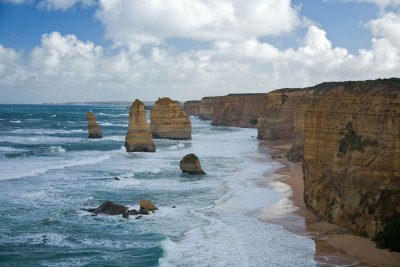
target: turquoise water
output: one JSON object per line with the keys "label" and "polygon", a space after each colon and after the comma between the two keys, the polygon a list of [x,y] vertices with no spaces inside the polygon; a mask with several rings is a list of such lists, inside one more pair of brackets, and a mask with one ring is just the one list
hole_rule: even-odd
{"label": "turquoise water", "polygon": [[[262,208],[275,205],[283,198],[283,193],[269,186],[263,187],[258,184],[267,178],[274,179],[273,172],[280,165],[270,160],[260,149],[256,130],[224,127],[216,127],[192,117],[193,134],[191,140],[184,141],[166,140],[156,140],[157,151],[153,153],[126,153],[123,144],[127,128],[129,110],[124,106],[16,105],[0,105],[0,266],[314,266],[314,242],[306,236],[300,236],[289,232],[279,225],[264,223],[259,220]],[[127,220],[119,216],[93,215],[79,209],[95,207],[108,200],[137,209],[140,198],[149,198],[160,208],[158,212],[135,220],[133,216]],[[182,174],[179,168],[179,160],[188,153],[197,153],[207,175],[199,177]],[[104,139],[88,140],[85,113],[90,110],[94,112],[102,128]],[[119,177],[119,181],[114,180],[115,175]]]}

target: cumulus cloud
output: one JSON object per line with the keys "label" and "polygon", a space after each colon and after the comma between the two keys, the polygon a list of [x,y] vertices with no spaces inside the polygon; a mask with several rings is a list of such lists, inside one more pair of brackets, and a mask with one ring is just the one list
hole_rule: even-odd
{"label": "cumulus cloud", "polygon": [[184,38],[204,41],[227,40],[242,40],[269,35],[276,35],[292,31],[300,22],[297,11],[291,4],[291,0],[251,0],[247,1],[235,0],[223,0],[219,1],[209,0],[149,0],[145,1],[137,0],[100,0],[100,6],[97,15],[105,27],[107,37],[119,44],[135,43],[148,44],[159,44],[166,39],[177,38]]}
{"label": "cumulus cloud", "polygon": [[24,92],[28,101],[42,102],[47,101],[120,100],[132,100],[137,97],[146,100],[153,100],[160,96],[169,96],[179,100],[198,99],[204,96],[244,92],[261,92],[284,87],[303,87],[326,81],[382,78],[396,76],[400,73],[400,43],[377,37],[372,40],[372,49],[360,51],[356,54],[351,54],[344,48],[334,47],[327,38],[324,30],[315,26],[309,26],[303,40],[303,45],[294,49],[281,49],[253,38],[246,40],[227,40],[217,41],[208,49],[204,49],[181,52],[173,47],[166,45],[149,47],[150,50],[145,53],[133,46],[122,47],[109,51],[91,42],[83,42],[73,35],[62,35],[58,32],[42,35],[41,45],[32,50],[29,63],[20,63],[20,56],[15,50],[0,47],[0,88],[15,87],[14,94],[20,95]]}
{"label": "cumulus cloud", "polygon": [[390,12],[385,14],[381,17],[370,21],[368,25],[371,29],[374,36],[381,37],[386,39],[394,43],[400,44],[400,13],[396,13]]}
{"label": "cumulus cloud", "polygon": [[[292,6],[290,1],[258,0],[247,1],[246,5],[240,0],[188,0],[178,5],[175,0],[150,0],[146,1],[130,0],[101,0],[96,16],[104,23],[107,36],[114,42],[114,46],[108,49],[87,41],[80,40],[74,35],[65,35],[55,32],[42,35],[40,45],[31,51],[26,62],[17,51],[0,46],[0,88],[3,101],[11,102],[24,96],[27,102],[42,102],[128,100],[134,99],[153,100],[160,96],[169,96],[178,100],[198,99],[204,96],[246,92],[263,92],[284,87],[304,87],[326,81],[371,79],[398,76],[400,72],[400,23],[399,14],[395,12],[382,13],[376,18],[367,23],[373,36],[371,49],[361,49],[356,53],[350,53],[347,49],[334,46],[323,29],[314,25],[308,25],[298,47],[281,49],[269,43],[260,41],[266,35],[283,35],[299,26],[298,10]],[[208,41],[208,48],[181,51],[172,45],[171,38],[186,38],[192,40]],[[78,1],[54,1],[59,3],[58,8],[64,8]]]}

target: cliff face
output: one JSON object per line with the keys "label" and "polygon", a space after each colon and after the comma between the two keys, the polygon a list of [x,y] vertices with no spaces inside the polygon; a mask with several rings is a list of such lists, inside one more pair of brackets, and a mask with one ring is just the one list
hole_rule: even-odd
{"label": "cliff face", "polygon": [[183,108],[185,112],[189,115],[195,116],[199,116],[200,114],[200,101],[186,101],[184,104]]}
{"label": "cliff face", "polygon": [[383,229],[384,224],[400,213],[400,78],[374,81],[334,83],[325,84],[326,89],[318,103],[306,109],[304,123],[304,158],[303,162],[304,182],[304,197],[306,205],[322,218],[350,229],[354,233],[372,238]]}
{"label": "cliff face", "polygon": [[167,97],[165,98],[161,98],[156,101],[154,106],[151,111],[150,115],[151,123],[150,127],[154,138],[182,139],[191,139],[191,122],[189,117],[183,109],[174,101]]}
{"label": "cliff face", "polygon": [[199,118],[202,120],[212,120],[213,116],[213,104],[217,97],[205,97],[200,101],[199,108]]}
{"label": "cliff face", "polygon": [[102,132],[99,125],[97,124],[95,115],[91,112],[87,112],[86,117],[87,117],[88,125],[88,130],[89,138],[102,138]]}
{"label": "cliff face", "polygon": [[266,94],[230,94],[230,95],[218,97],[215,98],[213,104],[213,108],[212,125],[240,127],[253,128],[257,127],[257,122],[258,114],[261,108],[264,104]]}
{"label": "cliff face", "polygon": [[136,99],[132,104],[130,109],[129,116],[128,131],[125,140],[125,147],[127,152],[155,152],[155,145],[153,139],[152,134],[147,123],[145,110],[144,105],[140,100]]}
{"label": "cliff face", "polygon": [[259,113],[257,129],[258,129],[258,138],[268,140],[294,140],[294,119],[297,102],[300,102],[305,92],[297,89],[279,89],[266,94],[265,102]]}

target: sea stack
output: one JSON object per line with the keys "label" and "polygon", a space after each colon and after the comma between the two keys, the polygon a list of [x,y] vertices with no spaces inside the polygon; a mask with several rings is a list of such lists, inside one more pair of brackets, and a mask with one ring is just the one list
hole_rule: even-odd
{"label": "sea stack", "polygon": [[162,138],[179,140],[186,139],[191,139],[191,132],[192,128],[190,119],[186,112],[182,109],[176,101],[174,101],[167,97],[163,97],[165,98],[160,98],[156,101],[154,106],[151,111],[150,116],[151,123],[150,127],[154,138],[164,139]]}
{"label": "sea stack", "polygon": [[86,116],[87,118],[88,124],[88,128],[89,138],[102,138],[102,132],[99,125],[97,124],[96,119],[96,118],[93,112],[87,112]]}
{"label": "sea stack", "polygon": [[192,153],[184,156],[180,162],[180,169],[181,169],[183,173],[186,173],[200,175],[206,174],[205,173],[202,168],[198,157],[194,154]]}
{"label": "sea stack", "polygon": [[146,119],[146,114],[143,102],[137,99],[132,103],[129,114],[128,132],[127,132],[125,140],[125,147],[127,152],[153,152],[156,150],[153,138]]}

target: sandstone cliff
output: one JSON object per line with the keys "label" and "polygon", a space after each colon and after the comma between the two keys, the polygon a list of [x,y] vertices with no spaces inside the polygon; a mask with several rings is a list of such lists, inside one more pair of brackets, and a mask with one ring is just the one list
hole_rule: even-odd
{"label": "sandstone cliff", "polygon": [[268,140],[294,140],[294,119],[297,102],[298,103],[304,92],[297,89],[279,89],[266,94],[265,102],[259,113],[257,129],[258,129],[258,138]]}
{"label": "sandstone cliff", "polygon": [[151,111],[150,116],[151,123],[150,127],[154,138],[182,139],[191,139],[191,122],[189,117],[183,109],[174,101],[169,98],[165,97],[166,98],[159,98],[155,103]]}
{"label": "sandstone cliff", "polygon": [[155,145],[153,139],[152,134],[147,123],[145,110],[144,105],[140,100],[136,99],[132,104],[130,109],[129,116],[128,131],[125,140],[125,147],[127,152],[155,152]]}
{"label": "sandstone cliff", "polygon": [[102,132],[99,125],[97,124],[95,115],[91,112],[87,112],[86,117],[87,117],[88,125],[88,130],[89,138],[102,138]]}
{"label": "sandstone cliff", "polygon": [[372,238],[383,229],[384,224],[400,214],[400,79],[388,79],[382,80],[359,82],[325,83],[323,95],[315,105],[307,108],[304,123],[304,158],[303,162],[304,182],[304,197],[306,205],[322,218],[350,229],[354,233]]}
{"label": "sandstone cliff", "polygon": [[200,101],[186,101],[184,104],[183,108],[185,112],[189,115],[195,116],[199,116],[200,114]]}
{"label": "sandstone cliff", "polygon": [[217,97],[205,97],[201,99],[199,106],[199,118],[202,120],[212,120],[213,116],[213,104]]}
{"label": "sandstone cliff", "polygon": [[213,102],[213,106],[212,125],[223,126],[254,128],[257,126],[257,122],[258,114],[265,102],[266,94],[262,93],[258,94],[231,94],[226,96],[216,97]]}

